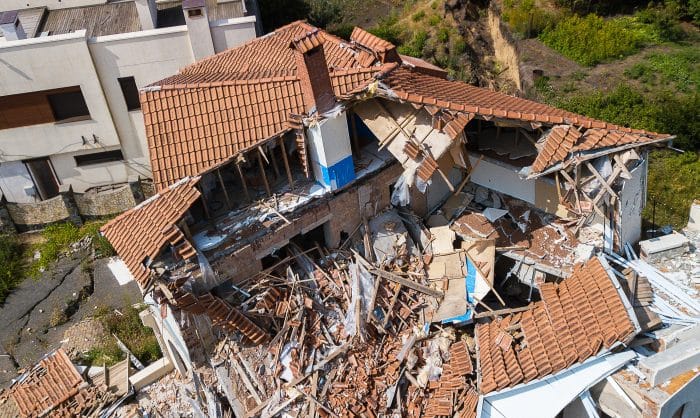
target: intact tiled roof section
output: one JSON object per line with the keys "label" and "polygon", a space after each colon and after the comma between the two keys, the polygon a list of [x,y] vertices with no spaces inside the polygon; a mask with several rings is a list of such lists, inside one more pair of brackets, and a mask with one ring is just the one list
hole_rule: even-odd
{"label": "intact tiled roof section", "polygon": [[545,138],[537,157],[532,166],[532,173],[540,173],[555,164],[564,161],[571,152],[583,151],[634,144],[640,144],[653,142],[669,137],[667,136],[637,132],[624,132],[617,130],[598,128],[587,129],[583,132],[572,125],[557,125],[552,128]]}
{"label": "intact tiled roof section", "polygon": [[[304,22],[294,22],[262,37],[254,39],[238,47],[220,53],[191,65],[181,70],[180,74],[218,74],[219,78],[233,80],[241,78],[240,74],[247,73],[258,74],[264,72],[290,71],[296,74],[296,62],[293,49],[289,47],[292,41],[318,29]],[[323,49],[330,70],[355,68],[362,67],[357,58],[358,54],[350,48],[347,42],[323,31],[319,31],[318,36],[324,40]]]}
{"label": "intact tiled roof section", "polygon": [[291,113],[303,113],[303,101],[300,93],[301,87],[294,76],[234,82],[218,86],[186,88],[166,87],[159,91],[152,91],[142,94],[142,106],[154,180],[159,189],[184,177],[197,174],[229,157],[258,145],[264,140],[278,135],[288,130],[286,123]]}
{"label": "intact tiled roof section", "polygon": [[576,266],[572,275],[559,284],[545,283],[540,286],[542,300],[533,304],[529,310],[477,325],[476,332],[479,356],[479,387],[481,394],[510,387],[562,371],[577,362],[581,362],[618,342],[626,343],[634,336],[636,329],[612,280],[598,258],[593,258],[584,264]]}
{"label": "intact tiled roof section", "polygon": [[47,355],[37,364],[15,381],[8,390],[18,409],[21,417],[37,417],[55,408],[77,394],[80,388],[85,382],[63,350],[59,349]]}
{"label": "intact tiled roof section", "polygon": [[645,131],[622,127],[583,116],[543,104],[483,88],[472,86],[463,82],[446,80],[401,67],[388,73],[383,80],[401,100],[420,105],[430,105],[454,111],[472,113],[488,117],[494,117],[534,122],[557,124],[570,124],[587,128],[599,128],[615,130],[622,132],[656,135]]}
{"label": "intact tiled roof section", "polygon": [[118,216],[101,228],[102,234],[107,238],[142,288],[146,287],[150,278],[150,270],[143,262],[155,260],[166,244],[172,244],[183,258],[194,255],[192,248],[176,225],[201,194],[196,187],[200,177],[188,177],[168,187],[153,197],[132,209]]}

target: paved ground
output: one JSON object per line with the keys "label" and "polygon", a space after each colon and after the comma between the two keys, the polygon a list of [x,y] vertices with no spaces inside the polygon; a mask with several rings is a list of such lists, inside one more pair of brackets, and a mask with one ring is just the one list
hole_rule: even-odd
{"label": "paved ground", "polygon": [[[60,346],[65,330],[74,324],[92,315],[97,307],[106,306],[118,308],[142,301],[140,293],[135,281],[121,287],[107,267],[107,260],[85,261],[89,257],[86,252],[74,254],[58,261],[52,271],[46,273],[38,280],[27,279],[11,294],[0,308],[0,387],[16,376],[19,369],[34,364],[47,352]],[[56,325],[61,315],[66,322]],[[92,264],[94,270],[87,268]]]}

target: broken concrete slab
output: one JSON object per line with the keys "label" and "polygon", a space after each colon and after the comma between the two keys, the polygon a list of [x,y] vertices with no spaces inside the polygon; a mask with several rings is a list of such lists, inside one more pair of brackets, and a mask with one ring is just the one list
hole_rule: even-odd
{"label": "broken concrete slab", "polygon": [[689,251],[689,242],[688,238],[681,234],[673,232],[675,233],[654,238],[648,240],[640,241],[641,258],[646,261],[655,262],[665,258],[671,258],[679,256]]}
{"label": "broken concrete slab", "polygon": [[639,369],[646,375],[649,382],[655,386],[661,384],[682,373],[700,366],[700,344],[699,346],[696,339],[692,339],[677,344],[666,350],[649,357],[643,358],[639,363]]}

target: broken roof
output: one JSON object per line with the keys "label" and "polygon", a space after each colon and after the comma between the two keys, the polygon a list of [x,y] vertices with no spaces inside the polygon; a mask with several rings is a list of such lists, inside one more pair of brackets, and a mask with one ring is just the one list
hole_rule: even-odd
{"label": "broken roof", "polygon": [[86,383],[68,357],[61,348],[46,355],[41,361],[15,380],[7,390],[7,393],[15,403],[21,417],[30,417],[41,416],[47,412],[52,410],[77,394],[82,386]]}
{"label": "broken roof", "polygon": [[[344,99],[360,98],[367,92],[376,93],[375,80],[381,80],[387,98],[451,112],[453,117],[466,116],[467,121],[476,114],[487,119],[496,118],[511,119],[538,124],[567,124],[586,129],[595,128],[601,136],[617,136],[614,132],[620,132],[626,143],[642,143],[664,136],[607,123],[535,102],[444,78],[444,71],[419,59],[399,56],[394,45],[357,27],[348,42],[304,22],[298,21],[283,27],[269,34],[186,67],[177,74],[155,83],[143,92],[142,99],[145,123],[155,184],[161,188],[183,177],[196,175],[236,154],[246,151],[292,129],[296,115],[304,114],[303,90],[298,74],[293,41],[312,34],[321,41],[335,95]],[[557,160],[545,158],[536,168],[553,163]],[[605,147],[606,141],[589,143],[592,148]]]}
{"label": "broken roof", "polygon": [[298,75],[294,49],[289,48],[293,41],[313,32],[322,42],[335,95],[339,97],[355,93],[374,80],[375,73],[393,68],[395,64],[380,65],[378,59],[336,37],[303,22],[295,22],[269,34],[186,67],[178,74],[155,83],[142,94],[142,104],[154,179],[157,187],[161,188],[185,176],[195,175],[218,163],[291,130],[293,116],[304,113],[303,91]]}
{"label": "broken roof", "polygon": [[623,301],[619,286],[606,270],[600,258],[596,257],[583,264],[577,265],[572,275],[559,283],[543,283],[539,287],[542,300],[533,304],[530,309],[521,313],[511,314],[497,320],[476,325],[476,336],[479,346],[480,392],[485,393],[510,387],[554,374],[599,353],[602,350],[611,348],[617,342],[628,343],[638,331],[638,326]]}
{"label": "broken roof", "polygon": [[118,216],[101,228],[102,234],[107,238],[142,288],[146,288],[150,278],[150,270],[148,266],[156,257],[167,243],[172,244],[181,258],[188,258],[195,255],[195,250],[189,243],[176,225],[190,207],[199,198],[200,193],[196,187],[200,177],[191,178],[187,177],[169,187],[132,209]]}

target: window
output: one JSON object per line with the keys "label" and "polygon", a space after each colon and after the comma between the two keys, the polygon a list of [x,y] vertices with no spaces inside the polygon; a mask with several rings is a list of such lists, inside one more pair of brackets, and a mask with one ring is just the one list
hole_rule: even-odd
{"label": "window", "polygon": [[191,9],[187,11],[190,18],[202,16],[202,9]]}
{"label": "window", "polygon": [[75,162],[78,167],[123,160],[124,159],[121,150],[113,150],[115,151],[110,151],[79,155],[74,156]]}
{"label": "window", "polygon": [[128,111],[136,110],[141,108],[138,89],[136,85],[134,77],[124,77],[118,79],[127,107]]}
{"label": "window", "polygon": [[89,118],[90,114],[86,103],[79,87],[73,87],[64,91],[47,95],[48,100],[56,121],[63,121],[75,118]]}

